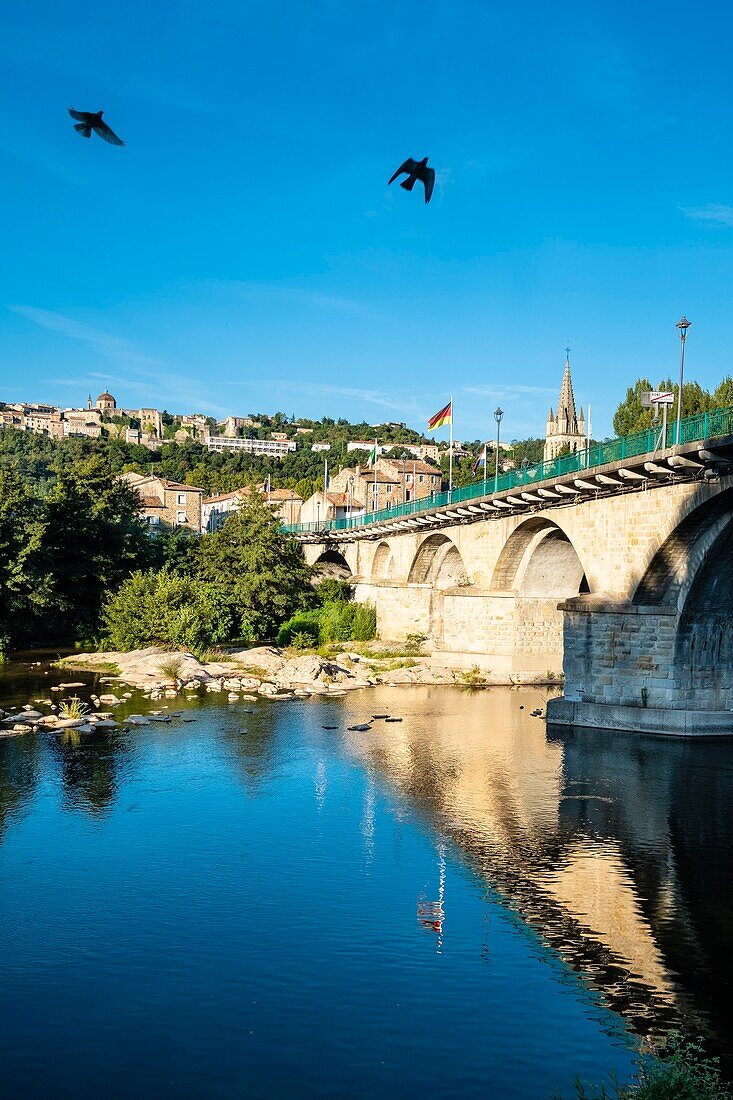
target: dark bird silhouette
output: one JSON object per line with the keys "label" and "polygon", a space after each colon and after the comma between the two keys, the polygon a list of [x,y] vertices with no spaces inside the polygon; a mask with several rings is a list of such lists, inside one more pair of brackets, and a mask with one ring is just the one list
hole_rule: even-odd
{"label": "dark bird silhouette", "polygon": [[124,147],[125,142],[120,139],[106,123],[102,121],[103,112],[82,112],[68,107],[69,115],[78,121],[73,128],[84,138],[90,138],[92,130],[102,139],[113,145]]}
{"label": "dark bird silhouette", "polygon": [[394,174],[388,182],[390,185],[401,173],[406,173],[409,177],[401,182],[400,186],[406,190],[411,191],[416,181],[420,180],[424,185],[425,195],[425,204],[429,202],[433,191],[435,179],[435,171],[427,166],[428,157],[424,157],[420,162],[416,161],[412,158],[408,158]]}

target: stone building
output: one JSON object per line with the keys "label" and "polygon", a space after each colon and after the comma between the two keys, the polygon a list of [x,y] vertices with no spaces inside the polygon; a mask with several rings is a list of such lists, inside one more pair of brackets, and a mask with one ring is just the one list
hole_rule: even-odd
{"label": "stone building", "polygon": [[329,489],[333,492],[346,494],[356,501],[362,502],[361,507],[365,507],[367,512],[395,506],[403,502],[403,487],[401,478],[387,468],[386,460],[380,458],[377,464],[376,479],[374,468],[357,465],[353,468],[345,467],[330,479]]}
{"label": "stone building", "polygon": [[110,415],[114,414],[117,407],[115,398],[106,390],[98,396],[95,405],[96,409],[105,414]]}
{"label": "stone building", "polygon": [[140,408],[135,415],[139,418],[141,432],[145,435],[160,438],[163,436],[163,424],[162,415],[160,411],[154,408]]}
{"label": "stone building", "polygon": [[[221,527],[229,513],[237,510],[253,491],[248,487],[243,487],[228,493],[218,494],[204,499],[202,503],[202,532],[213,533]],[[303,499],[291,489],[280,488],[267,490],[266,485],[257,485],[257,491],[273,509],[283,524],[291,524],[300,522]]]}
{"label": "stone building", "polygon": [[586,445],[584,412],[581,406],[579,415],[576,411],[568,351],[567,355],[562,383],[556,412],[549,410],[546,428],[546,437],[543,457],[544,461],[549,461],[557,457],[560,451],[567,447],[573,452],[583,449]]}
{"label": "stone building", "polygon": [[401,500],[406,501],[424,499],[441,491],[442,477],[441,470],[425,462],[415,459],[402,459],[382,458],[379,463],[387,473],[392,475],[399,480],[401,488]]}
{"label": "stone building", "polygon": [[101,426],[102,414],[99,408],[88,409],[65,409],[62,414],[63,435],[81,435],[93,438],[99,438],[103,432]]}
{"label": "stone building", "polygon": [[359,499],[352,499],[350,492],[329,491],[324,494],[322,491],[314,494],[301,505],[299,523],[313,523],[343,519],[364,514],[364,505]]}
{"label": "stone building", "polygon": [[140,514],[151,527],[163,526],[184,527],[200,534],[202,526],[202,510],[203,488],[177,483],[152,475],[142,475],[132,472],[121,475],[123,479],[136,490],[141,500]]}
{"label": "stone building", "polygon": [[303,506],[303,498],[290,489],[282,488],[265,491],[266,502],[275,508],[276,513],[284,524],[292,524],[300,522],[301,510]]}

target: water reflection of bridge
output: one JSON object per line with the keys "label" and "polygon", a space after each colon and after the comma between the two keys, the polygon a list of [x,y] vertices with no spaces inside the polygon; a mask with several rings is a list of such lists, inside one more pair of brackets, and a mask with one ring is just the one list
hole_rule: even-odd
{"label": "water reflection of bridge", "polygon": [[731,891],[728,869],[733,836],[733,748],[674,742],[654,742],[584,731],[581,749],[571,734],[548,740],[544,726],[519,709],[520,695],[502,690],[478,696],[428,689],[398,697],[404,722],[352,737],[350,749],[398,790],[443,835],[451,839],[465,859],[553,949],[643,1035],[682,1021],[716,1033],[721,1046],[731,1048],[722,991],[731,967],[727,949]]}

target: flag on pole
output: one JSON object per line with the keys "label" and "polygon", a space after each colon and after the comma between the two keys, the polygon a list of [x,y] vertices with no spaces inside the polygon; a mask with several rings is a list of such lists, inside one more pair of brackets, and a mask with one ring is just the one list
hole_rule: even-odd
{"label": "flag on pole", "polygon": [[377,456],[377,445],[376,441],[369,454],[368,460],[368,464],[372,466],[376,464]]}
{"label": "flag on pole", "polygon": [[452,398],[447,405],[436,413],[428,422],[429,429],[432,430],[439,428],[446,424],[452,424]]}
{"label": "flag on pole", "polygon": [[480,467],[482,466],[486,467],[487,461],[487,445],[484,443],[484,447],[477,457],[472,467],[472,475],[476,475]]}

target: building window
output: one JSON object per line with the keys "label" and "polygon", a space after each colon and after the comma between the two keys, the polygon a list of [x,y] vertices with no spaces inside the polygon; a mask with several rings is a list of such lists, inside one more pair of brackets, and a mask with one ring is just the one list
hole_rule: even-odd
{"label": "building window", "polygon": [[421,485],[424,481],[424,475],[420,474],[422,475],[419,475],[419,482]]}
{"label": "building window", "polygon": [[177,493],[177,505],[184,505],[186,502],[186,493]]}
{"label": "building window", "polygon": [[388,496],[392,494],[393,486],[389,484],[386,488],[386,492]]}
{"label": "building window", "polygon": [[180,509],[177,513],[177,524],[185,524],[187,519],[185,511],[180,511]]}

